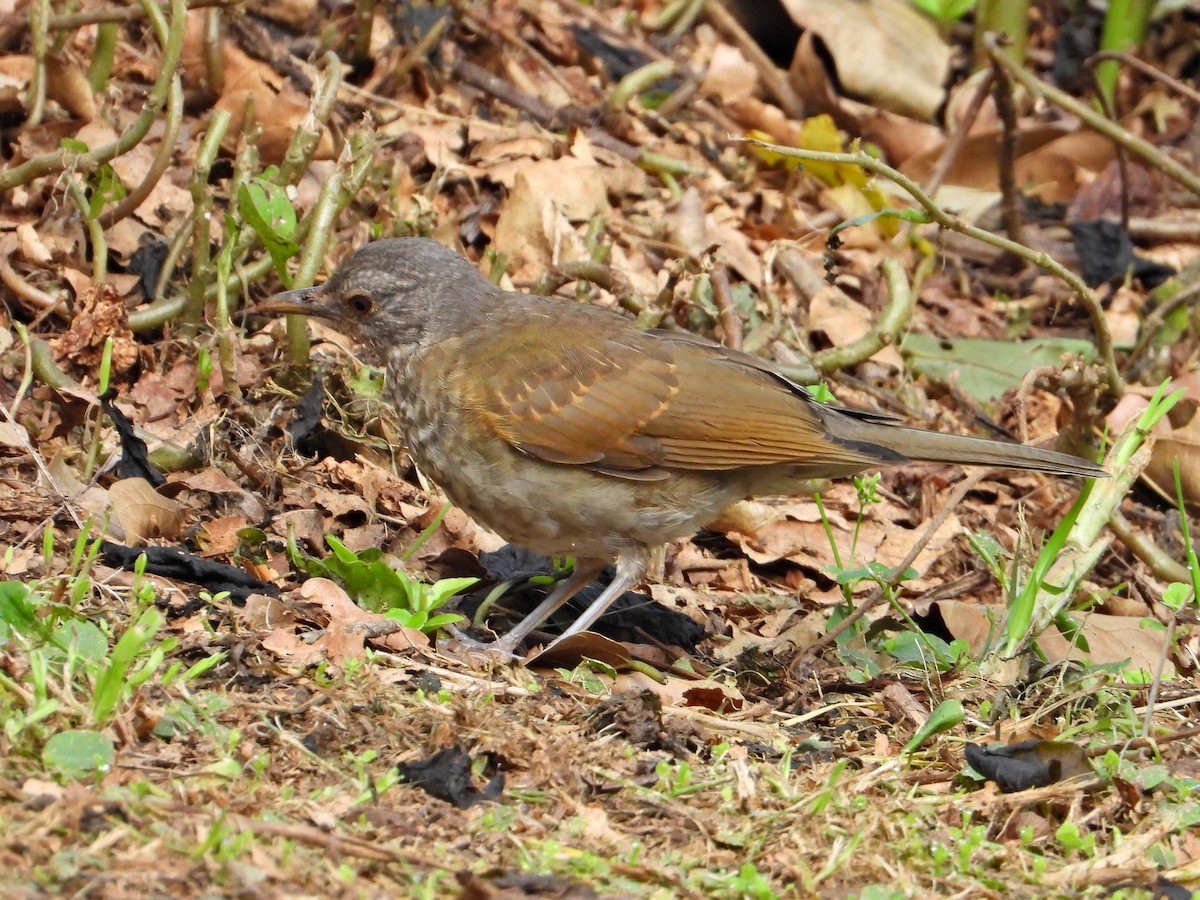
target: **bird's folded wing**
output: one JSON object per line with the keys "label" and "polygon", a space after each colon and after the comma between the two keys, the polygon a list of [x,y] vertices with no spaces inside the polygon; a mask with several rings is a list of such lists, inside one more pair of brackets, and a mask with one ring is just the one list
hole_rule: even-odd
{"label": "bird's folded wing", "polygon": [[[485,350],[472,350],[478,391],[471,404],[494,432],[523,452],[551,462],[584,466],[628,477],[664,478],[668,469],[716,470],[819,461],[867,464],[872,456],[827,434],[812,400],[764,367],[753,366],[713,345],[690,341],[674,341],[623,331],[603,337],[566,328],[549,336],[542,327],[510,327]],[[499,362],[514,358],[523,360],[519,370]]]}

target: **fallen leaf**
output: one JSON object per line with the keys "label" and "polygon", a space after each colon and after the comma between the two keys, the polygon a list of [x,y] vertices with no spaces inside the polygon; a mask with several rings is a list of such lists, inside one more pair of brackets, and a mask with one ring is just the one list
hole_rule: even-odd
{"label": "fallen leaf", "polygon": [[144,542],[153,538],[174,539],[181,532],[184,521],[183,511],[179,504],[157,492],[144,478],[126,478],[118,481],[111,485],[108,492],[112,514],[130,542]]}

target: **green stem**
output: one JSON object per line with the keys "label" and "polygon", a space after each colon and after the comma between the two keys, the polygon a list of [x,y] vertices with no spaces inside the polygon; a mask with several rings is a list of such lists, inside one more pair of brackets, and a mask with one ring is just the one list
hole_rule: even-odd
{"label": "green stem", "polygon": [[116,205],[100,217],[101,226],[109,228],[134,212],[149,195],[169,166],[176,148],[184,111],[184,98],[181,79],[177,75],[171,83],[163,133],[160,139],[156,156],[141,183]]}
{"label": "green stem", "polygon": [[208,182],[212,166],[229,126],[232,117],[230,111],[216,110],[211,117],[195,161],[190,188],[194,212],[192,225],[193,243],[192,273],[184,315],[185,321],[194,325],[201,322],[205,300],[206,274],[210,269],[211,251],[210,217],[212,206],[212,197]]}
{"label": "green stem", "polygon": [[[1100,50],[1123,52],[1135,49],[1143,40],[1154,3],[1153,0],[1109,0],[1100,40]],[[1113,103],[1120,65],[1114,61],[1103,61],[1097,68],[1096,77],[1101,91],[1109,105]]]}
{"label": "green stem", "polygon": [[100,93],[107,87],[111,72],[116,50],[119,27],[114,23],[105,23],[98,26],[93,54],[87,76],[90,87],[94,93]]}

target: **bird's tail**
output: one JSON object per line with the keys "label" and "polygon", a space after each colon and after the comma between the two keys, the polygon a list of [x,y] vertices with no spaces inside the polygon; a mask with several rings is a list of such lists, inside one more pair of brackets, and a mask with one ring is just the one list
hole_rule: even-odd
{"label": "bird's tail", "polygon": [[996,466],[1084,477],[1107,477],[1107,471],[1094,463],[1072,455],[1019,444],[863,421],[856,421],[838,429],[840,438],[877,445],[910,460]]}

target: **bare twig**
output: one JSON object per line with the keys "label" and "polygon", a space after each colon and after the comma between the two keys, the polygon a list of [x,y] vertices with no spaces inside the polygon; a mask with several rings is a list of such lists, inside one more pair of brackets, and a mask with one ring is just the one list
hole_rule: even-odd
{"label": "bare twig", "polygon": [[1006,232],[1010,240],[1022,244],[1022,222],[1018,189],[1015,176],[1015,149],[1017,129],[1016,113],[1013,102],[1011,83],[1005,73],[994,62],[992,70],[994,81],[993,94],[1002,126],[1002,133],[997,161],[999,186],[1001,191],[1003,216]]}
{"label": "bare twig", "polygon": [[960,121],[956,123],[954,132],[945,146],[937,162],[923,186],[930,195],[935,195],[952,167],[958,158],[983,105],[989,95],[994,77],[994,69],[988,69],[984,73]]}
{"label": "bare twig", "polygon": [[1200,92],[1194,87],[1171,76],[1138,58],[1124,52],[1108,50],[1095,53],[1085,61],[1084,65],[1090,68],[1095,67],[1098,63],[1108,60],[1114,60],[1138,71],[1145,75],[1166,85],[1175,91],[1190,99],[1195,103],[1200,104]]}
{"label": "bare twig", "polygon": [[712,273],[710,277],[714,302],[718,310],[718,321],[722,331],[722,341],[725,346],[738,350],[742,349],[743,330],[741,317],[737,308],[733,301],[727,268],[719,265]]}

